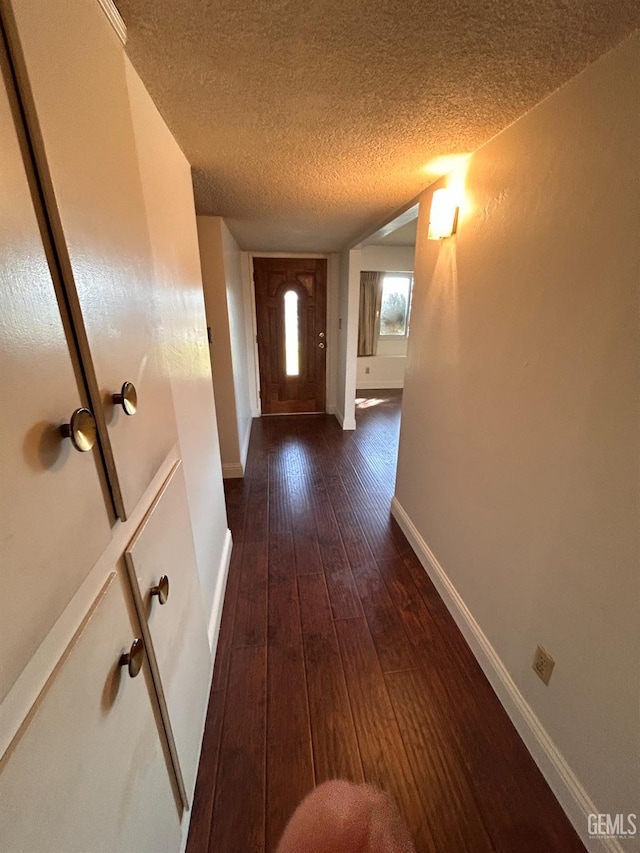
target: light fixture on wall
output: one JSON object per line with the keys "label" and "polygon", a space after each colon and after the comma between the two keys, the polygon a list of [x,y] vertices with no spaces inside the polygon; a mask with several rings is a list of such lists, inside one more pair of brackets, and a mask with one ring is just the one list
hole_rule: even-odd
{"label": "light fixture on wall", "polygon": [[432,199],[429,224],[428,239],[434,240],[448,237],[455,233],[457,225],[458,213],[459,208],[454,194],[452,190],[445,188],[441,188],[434,192]]}

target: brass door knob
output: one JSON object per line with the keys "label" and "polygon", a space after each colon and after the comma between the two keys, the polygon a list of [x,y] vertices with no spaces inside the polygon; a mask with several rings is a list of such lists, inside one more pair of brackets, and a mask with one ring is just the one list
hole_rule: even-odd
{"label": "brass door knob", "polygon": [[127,666],[130,678],[135,678],[139,673],[143,665],[145,654],[144,641],[140,638],[135,638],[132,643],[129,652],[122,653],[119,662],[119,666]]}
{"label": "brass door knob", "polygon": [[318,346],[319,346],[320,349],[324,349],[325,348],[325,344],[322,342],[320,342]]}
{"label": "brass door knob", "polygon": [[164,575],[160,577],[157,585],[151,588],[150,592],[151,596],[157,596],[159,604],[163,605],[167,602],[169,595],[169,581],[168,576]]}
{"label": "brass door knob", "polygon": [[60,427],[60,431],[63,438],[70,438],[72,444],[75,449],[81,452],[86,452],[91,450],[96,442],[97,434],[96,422],[92,413],[89,409],[82,407],[75,410],[72,415],[68,424],[64,424]]}
{"label": "brass door knob", "polygon": [[136,413],[138,402],[136,389],[132,382],[127,381],[123,383],[120,393],[116,393],[111,396],[115,405],[121,405],[126,415],[132,416]]}

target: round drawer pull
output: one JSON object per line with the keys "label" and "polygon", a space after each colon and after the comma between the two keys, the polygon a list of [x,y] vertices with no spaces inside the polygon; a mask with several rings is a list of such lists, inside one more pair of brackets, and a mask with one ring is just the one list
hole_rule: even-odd
{"label": "round drawer pull", "polygon": [[127,381],[123,383],[120,393],[116,393],[111,396],[115,405],[121,405],[126,415],[132,416],[136,413],[138,402],[136,389],[132,382]]}
{"label": "round drawer pull", "polygon": [[64,424],[60,427],[60,431],[63,438],[70,438],[74,448],[80,452],[86,452],[91,450],[96,442],[97,434],[96,422],[92,413],[89,409],[83,407],[75,410],[72,415],[68,424]]}
{"label": "round drawer pull", "polygon": [[139,673],[143,665],[145,654],[144,641],[140,638],[135,638],[132,643],[130,650],[122,654],[119,660],[119,665],[128,667],[129,676],[134,679]]}
{"label": "round drawer pull", "polygon": [[168,600],[170,588],[168,576],[164,575],[160,577],[157,585],[152,587],[150,591],[151,596],[157,596],[160,605],[164,605]]}

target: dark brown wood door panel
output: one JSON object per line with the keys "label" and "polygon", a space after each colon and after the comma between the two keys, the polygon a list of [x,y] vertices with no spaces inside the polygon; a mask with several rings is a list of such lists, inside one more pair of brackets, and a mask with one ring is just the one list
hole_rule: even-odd
{"label": "dark brown wood door panel", "polygon": [[306,258],[254,258],[254,274],[262,414],[288,414],[325,411],[326,355],[326,259]]}

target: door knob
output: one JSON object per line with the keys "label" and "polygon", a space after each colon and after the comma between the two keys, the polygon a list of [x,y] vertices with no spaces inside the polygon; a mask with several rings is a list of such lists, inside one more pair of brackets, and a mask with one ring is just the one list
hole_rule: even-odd
{"label": "door knob", "polygon": [[141,638],[135,638],[132,643],[129,652],[122,653],[119,662],[119,666],[127,666],[130,678],[135,678],[139,673],[143,665],[145,654],[144,643]]}
{"label": "door knob", "polygon": [[72,444],[75,449],[81,452],[86,452],[91,450],[96,442],[97,432],[96,423],[92,412],[86,408],[82,407],[75,410],[72,415],[68,424],[64,424],[60,427],[60,431],[63,438],[70,438]]}
{"label": "door knob", "polygon": [[320,342],[318,346],[319,346],[320,349],[324,349],[325,348],[325,344],[322,342]]}
{"label": "door knob", "polygon": [[113,403],[117,405],[121,405],[126,415],[132,416],[136,413],[138,401],[137,398],[137,392],[133,383],[127,381],[123,383],[120,393],[116,393],[112,395]]}
{"label": "door knob", "polygon": [[167,602],[169,595],[169,581],[168,576],[164,575],[160,577],[157,585],[152,587],[150,591],[151,596],[157,596],[159,604],[163,605]]}

